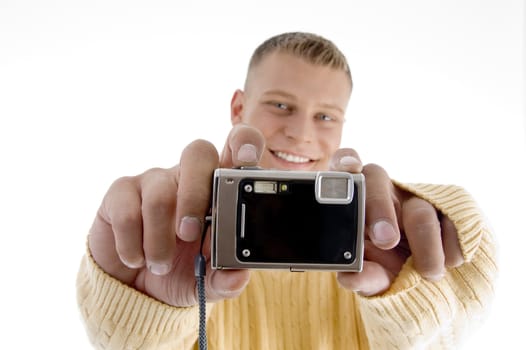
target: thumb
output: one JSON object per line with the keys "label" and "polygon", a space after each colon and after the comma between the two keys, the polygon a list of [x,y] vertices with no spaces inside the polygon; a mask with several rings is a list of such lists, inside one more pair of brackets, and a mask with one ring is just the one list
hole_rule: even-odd
{"label": "thumb", "polygon": [[220,166],[224,168],[232,168],[244,166],[254,166],[258,164],[265,147],[265,140],[263,134],[256,128],[243,124],[236,124],[230,132],[220,158]]}
{"label": "thumb", "polygon": [[207,295],[207,299],[210,301],[217,301],[223,299],[235,298],[241,294],[249,283],[250,275],[250,270],[243,269],[241,270],[213,270],[210,275],[208,282]]}

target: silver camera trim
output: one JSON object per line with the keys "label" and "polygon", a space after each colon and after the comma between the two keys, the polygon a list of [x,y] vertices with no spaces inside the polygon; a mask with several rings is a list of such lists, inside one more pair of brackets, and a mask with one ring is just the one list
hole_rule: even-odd
{"label": "silver camera trim", "polygon": [[[337,271],[352,271],[357,272],[362,270],[363,263],[365,212],[365,179],[363,174],[353,174],[341,172],[329,172],[266,170],[227,169],[221,168],[214,171],[212,207],[211,240],[211,264],[213,269],[289,269],[293,271],[318,270]],[[355,257],[347,264],[282,263],[252,262],[240,261],[236,256],[237,231],[236,227],[239,183],[246,178],[255,179],[291,180],[292,179],[313,181],[318,187],[317,179],[323,179],[323,177],[342,178],[351,179],[347,182],[351,189],[347,193],[351,193],[349,203],[357,195],[358,221],[355,226],[357,231]],[[353,184],[358,185],[355,193]]]}

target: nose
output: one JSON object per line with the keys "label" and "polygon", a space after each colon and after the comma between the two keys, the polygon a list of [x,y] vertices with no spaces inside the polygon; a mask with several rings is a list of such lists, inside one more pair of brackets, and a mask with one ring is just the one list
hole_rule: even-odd
{"label": "nose", "polygon": [[312,142],[315,134],[315,130],[314,119],[309,117],[305,114],[299,114],[299,113],[290,118],[288,118],[284,129],[286,137],[293,140],[298,143],[308,143]]}

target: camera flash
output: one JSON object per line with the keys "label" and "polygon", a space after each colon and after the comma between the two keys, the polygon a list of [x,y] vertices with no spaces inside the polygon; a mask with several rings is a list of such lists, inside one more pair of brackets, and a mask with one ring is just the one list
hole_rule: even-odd
{"label": "camera flash", "polygon": [[280,192],[287,192],[288,190],[288,184],[284,183],[280,183]]}
{"label": "camera flash", "polygon": [[276,194],[277,192],[277,183],[273,181],[255,181],[254,184],[254,189],[255,193]]}

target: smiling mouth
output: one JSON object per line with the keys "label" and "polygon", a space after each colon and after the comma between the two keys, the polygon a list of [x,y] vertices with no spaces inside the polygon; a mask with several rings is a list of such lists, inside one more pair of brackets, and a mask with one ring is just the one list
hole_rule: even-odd
{"label": "smiling mouth", "polygon": [[304,157],[298,156],[279,151],[271,151],[272,154],[281,159],[292,163],[301,164],[305,164],[311,162],[311,159]]}

